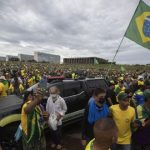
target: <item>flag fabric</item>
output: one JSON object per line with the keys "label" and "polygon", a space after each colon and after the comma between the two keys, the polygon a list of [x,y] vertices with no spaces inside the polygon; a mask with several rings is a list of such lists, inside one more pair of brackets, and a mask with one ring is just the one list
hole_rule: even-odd
{"label": "flag fabric", "polygon": [[121,67],[121,71],[124,72],[127,70],[122,66]]}
{"label": "flag fabric", "polygon": [[150,49],[150,6],[149,6],[145,3],[142,1],[140,1],[140,2],[131,21],[127,30],[125,34],[126,37],[140,45],[146,48]]}

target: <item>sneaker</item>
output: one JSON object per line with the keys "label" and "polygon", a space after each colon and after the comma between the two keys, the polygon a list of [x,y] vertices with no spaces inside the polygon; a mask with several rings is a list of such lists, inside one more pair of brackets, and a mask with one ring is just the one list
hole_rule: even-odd
{"label": "sneaker", "polygon": [[57,150],[62,150],[62,146],[61,145],[57,145],[57,149],[56,147]]}
{"label": "sneaker", "polygon": [[55,149],[54,148],[57,146],[55,144],[51,144],[51,148]]}

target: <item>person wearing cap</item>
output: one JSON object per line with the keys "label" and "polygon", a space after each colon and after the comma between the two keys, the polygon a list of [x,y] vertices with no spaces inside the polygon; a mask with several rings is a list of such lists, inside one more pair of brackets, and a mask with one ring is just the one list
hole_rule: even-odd
{"label": "person wearing cap", "polygon": [[121,79],[121,81],[119,81],[118,85],[115,86],[115,90],[114,90],[116,94],[116,97],[120,92],[124,92],[125,90],[124,83]]}
{"label": "person wearing cap", "polygon": [[138,90],[134,93],[133,98],[133,102],[135,103],[135,107],[136,106],[140,105],[144,103],[144,96],[143,91],[144,87],[144,83],[140,82],[139,84],[138,82]]}
{"label": "person wearing cap", "polygon": [[138,84],[144,85],[144,77],[143,76],[139,76],[138,79]]}
{"label": "person wearing cap", "polygon": [[128,105],[130,105],[130,101],[127,93],[123,92],[121,92],[120,94],[119,92],[118,98],[119,104],[114,105],[110,107],[110,117],[112,117],[116,124],[118,129],[118,138],[116,144],[115,143],[112,147],[112,150],[130,150],[131,148],[131,127],[130,127],[132,122],[134,122],[135,116],[135,109]]}
{"label": "person wearing cap", "polygon": [[108,106],[113,106],[111,105],[117,104],[116,97],[116,95],[114,91],[115,87],[115,85],[114,81],[110,81],[109,88],[106,93],[106,99]]}
{"label": "person wearing cap", "polygon": [[143,105],[141,105],[137,106],[137,116],[136,120],[137,119],[139,123],[138,124],[138,128],[134,133],[132,138],[133,142],[132,147],[133,150],[150,150],[150,90],[148,89],[144,91],[144,100],[145,100]]}
{"label": "person wearing cap", "polygon": [[3,82],[5,79],[4,75],[3,77],[2,75],[0,78],[0,97],[4,97],[8,95],[7,94],[6,88]]}

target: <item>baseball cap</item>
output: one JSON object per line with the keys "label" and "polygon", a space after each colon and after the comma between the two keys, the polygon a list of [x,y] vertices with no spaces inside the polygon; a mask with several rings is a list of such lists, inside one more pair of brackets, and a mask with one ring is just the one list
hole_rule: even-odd
{"label": "baseball cap", "polygon": [[0,76],[0,80],[6,80],[5,76]]}
{"label": "baseball cap", "polygon": [[140,75],[139,77],[138,75],[138,80],[144,79],[142,75]]}
{"label": "baseball cap", "polygon": [[142,85],[140,86],[144,85],[144,82],[143,81],[138,81],[138,85]]}
{"label": "baseball cap", "polygon": [[115,83],[112,79],[109,83],[110,86],[115,85]]}
{"label": "baseball cap", "polygon": [[124,100],[127,98],[128,98],[128,94],[123,92],[122,92],[118,94],[118,100],[121,100],[119,101]]}

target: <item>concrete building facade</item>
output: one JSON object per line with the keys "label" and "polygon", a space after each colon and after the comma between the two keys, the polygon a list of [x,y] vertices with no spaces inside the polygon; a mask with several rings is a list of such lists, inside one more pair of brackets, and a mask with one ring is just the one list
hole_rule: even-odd
{"label": "concrete building facade", "polygon": [[19,61],[19,60],[18,56],[6,55],[6,61]]}
{"label": "concrete building facade", "polygon": [[0,56],[0,61],[6,61],[6,57],[4,57]]}
{"label": "concrete building facade", "polygon": [[108,60],[102,59],[103,58],[91,57],[80,57],[82,58],[79,57],[77,58],[64,58],[63,61],[64,64],[108,64]]}
{"label": "concrete building facade", "polygon": [[40,52],[34,52],[34,60],[38,62],[45,62],[56,63],[60,63],[60,56],[58,55],[54,55],[46,53]]}
{"label": "concrete building facade", "polygon": [[20,61],[33,61],[34,60],[34,56],[32,55],[20,54],[18,54],[18,57]]}

